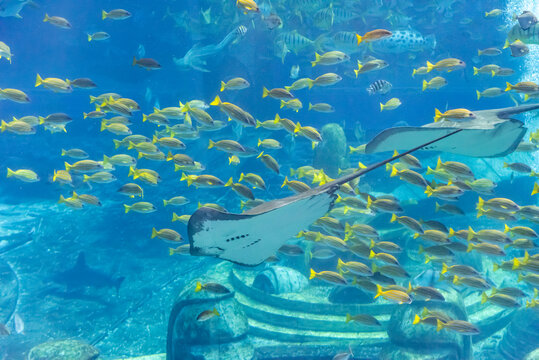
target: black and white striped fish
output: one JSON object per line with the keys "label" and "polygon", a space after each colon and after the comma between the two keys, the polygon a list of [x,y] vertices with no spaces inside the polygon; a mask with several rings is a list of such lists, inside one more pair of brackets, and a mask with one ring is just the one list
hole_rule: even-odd
{"label": "black and white striped fish", "polygon": [[388,93],[391,89],[393,85],[389,82],[385,80],[378,80],[374,82],[365,90],[370,94],[368,95],[379,94],[384,94]]}

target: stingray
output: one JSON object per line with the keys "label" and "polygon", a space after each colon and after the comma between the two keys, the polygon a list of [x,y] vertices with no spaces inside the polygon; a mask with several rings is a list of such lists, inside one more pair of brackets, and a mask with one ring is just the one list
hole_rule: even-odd
{"label": "stingray", "polygon": [[468,121],[443,121],[419,127],[398,127],[385,130],[366,145],[366,153],[373,153],[406,149],[406,151],[360,170],[299,194],[266,202],[241,214],[226,213],[207,207],[200,207],[191,217],[188,224],[188,234],[191,255],[200,256],[211,256],[248,266],[256,266],[275,253],[288,240],[332,209],[339,187],[344,184],[401,157],[418,150],[440,151],[477,157],[490,157],[503,156],[515,150],[527,130],[523,123],[509,116],[539,108],[538,104],[502,109],[475,111],[476,118]]}

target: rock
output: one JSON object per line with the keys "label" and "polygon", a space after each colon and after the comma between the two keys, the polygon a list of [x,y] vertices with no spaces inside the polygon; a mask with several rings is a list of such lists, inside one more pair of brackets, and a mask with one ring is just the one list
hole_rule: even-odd
{"label": "rock", "polygon": [[539,360],[539,348],[530,353],[526,356],[525,360]]}
{"label": "rock", "polygon": [[334,287],[328,297],[328,299],[331,303],[352,304],[369,304],[374,302],[373,295],[362,290],[356,287],[350,286],[343,287],[339,286],[340,287]]}
{"label": "rock", "polygon": [[306,277],[297,270],[291,268],[279,266],[273,266],[270,268],[266,269],[258,274],[255,278],[252,287],[267,293],[271,294],[298,293],[308,286],[308,281]]}
{"label": "rock", "polygon": [[337,177],[339,168],[346,168],[347,166],[346,155],[347,157],[346,136],[344,131],[340,125],[333,123],[322,126],[321,136],[323,140],[315,149],[315,153],[313,166],[318,169],[322,168],[326,173],[328,175],[335,178]]}
{"label": "rock", "polygon": [[[176,301],[170,315],[167,338],[167,360],[189,359],[206,360],[228,358],[232,358],[240,360],[251,360],[254,356],[254,350],[247,336],[249,325],[242,306],[234,298],[234,292],[226,294],[216,294],[205,291],[195,292],[196,281],[186,286]],[[216,308],[221,316],[215,316],[205,321],[197,321],[199,313]]]}
{"label": "rock", "polygon": [[[470,336],[464,336],[451,331],[443,330],[437,332],[435,327],[425,324],[412,325],[415,314],[420,314],[424,307],[433,310],[441,311],[454,319],[467,320],[467,315],[462,300],[459,295],[455,290],[442,292],[447,301],[422,301],[416,300],[409,305],[402,305],[396,308],[392,315],[388,324],[387,332],[392,344],[402,347],[408,348],[412,351],[427,352],[432,348],[432,354],[436,356],[442,349],[449,350],[448,354],[456,353],[459,359],[471,359],[471,341]],[[438,359],[438,357],[434,357],[431,359]]]}
{"label": "rock", "polygon": [[444,349],[439,349],[423,351],[407,348],[395,346],[387,346],[382,352],[379,357],[379,360],[460,360],[456,350],[448,348]]}
{"label": "rock", "polygon": [[51,341],[38,345],[31,349],[28,356],[28,360],[91,360],[97,359],[99,356],[99,351],[94,347],[81,341],[75,340],[60,340],[58,341]]}
{"label": "rock", "polygon": [[522,359],[529,353],[539,348],[539,311],[533,308],[525,309],[525,308],[517,311],[513,317],[510,324],[506,328],[502,339],[499,343],[498,349],[498,353],[508,359]]}

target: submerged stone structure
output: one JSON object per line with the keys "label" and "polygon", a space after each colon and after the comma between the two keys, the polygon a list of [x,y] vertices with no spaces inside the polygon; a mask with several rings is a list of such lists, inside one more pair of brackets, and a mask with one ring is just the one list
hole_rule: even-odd
{"label": "submerged stone structure", "polygon": [[[455,290],[444,291],[447,302],[425,301],[416,300],[411,304],[397,304],[377,299],[373,303],[368,293],[361,294],[354,304],[352,297],[355,293],[351,287],[329,287],[318,281],[311,281],[307,287],[281,284],[276,286],[272,279],[270,267],[260,266],[252,268],[242,267],[226,262],[218,264],[207,273],[204,282],[218,282],[233,291],[224,295],[194,293],[194,282],[186,287],[177,300],[170,318],[167,351],[167,360],[192,359],[214,360],[229,358],[240,360],[331,360],[336,353],[348,351],[349,346],[357,359],[472,359],[472,344],[480,346],[483,341],[508,325],[515,311],[479,303],[481,298],[474,294],[463,296]],[[480,329],[481,333],[475,336],[462,335],[444,330],[439,332],[425,325],[411,325],[415,314],[420,312],[426,305],[430,309],[443,311],[455,318],[471,321]],[[346,314],[361,314],[374,315],[382,326],[369,326],[355,322],[346,322]],[[214,307],[222,314],[201,324],[196,324],[196,314]],[[282,265],[277,273],[288,273]],[[287,277],[280,276],[281,283]],[[287,290],[277,292],[275,288]],[[347,301],[339,302],[342,297]]]}

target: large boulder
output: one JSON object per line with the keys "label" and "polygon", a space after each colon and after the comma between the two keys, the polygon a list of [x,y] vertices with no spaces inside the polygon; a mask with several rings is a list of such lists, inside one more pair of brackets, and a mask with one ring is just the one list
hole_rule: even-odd
{"label": "large boulder", "polygon": [[383,349],[379,357],[379,360],[460,360],[457,352],[455,349],[447,348],[438,349],[434,348],[422,350],[417,350],[417,349],[394,346],[388,346]]}
{"label": "large boulder", "polygon": [[309,283],[306,277],[298,271],[291,268],[279,266],[273,266],[260,272],[255,278],[252,287],[267,293],[271,294],[298,293],[308,286]]}
{"label": "large boulder", "polygon": [[[247,318],[242,307],[234,298],[234,292],[223,294],[217,294],[205,291],[195,292],[196,281],[186,286],[175,302],[169,320],[167,340],[167,360],[182,360],[186,359],[209,360],[228,358],[233,358],[239,360],[251,360],[254,356],[254,350],[247,336],[249,326]],[[205,311],[215,309],[221,314],[204,321],[197,320],[198,315]]]}
{"label": "large boulder", "polygon": [[521,359],[525,357],[533,351],[539,348],[539,311],[535,308],[529,308],[527,309],[520,309],[513,317],[510,324],[506,328],[503,337],[499,343],[497,352],[507,359]]}
{"label": "large boulder", "polygon": [[56,341],[51,341],[38,345],[31,349],[28,356],[28,360],[93,360],[99,358],[99,351],[94,347],[81,341],[75,340],[60,340]]}
{"label": "large boulder", "polygon": [[332,122],[322,127],[321,135],[323,140],[315,149],[315,153],[313,165],[315,168],[322,169],[331,177],[337,177],[339,168],[347,168],[347,162],[346,158],[347,152],[347,145],[346,136],[341,126]]}
{"label": "large boulder", "polygon": [[[414,325],[412,323],[416,314],[420,314],[425,306],[430,310],[442,312],[454,319],[467,320],[467,316],[464,305],[458,293],[454,290],[442,292],[447,301],[423,301],[415,300],[411,304],[398,306],[391,316],[388,326],[387,332],[391,341],[396,347],[394,353],[386,352],[386,359],[393,359],[400,352],[425,354],[423,355],[428,356],[430,351],[432,357],[426,357],[424,358],[434,359],[452,359],[452,356],[456,355],[458,359],[470,359],[472,353],[470,336],[464,336],[452,331],[444,330],[437,332],[435,327],[430,325],[421,323]],[[444,356],[438,357],[442,353],[442,349]],[[423,358],[419,354],[417,358]]]}

